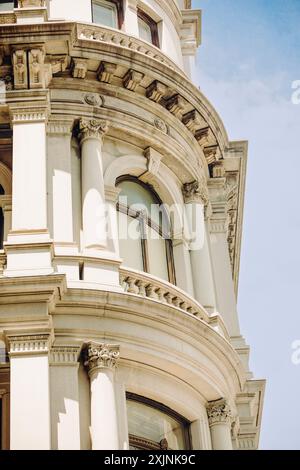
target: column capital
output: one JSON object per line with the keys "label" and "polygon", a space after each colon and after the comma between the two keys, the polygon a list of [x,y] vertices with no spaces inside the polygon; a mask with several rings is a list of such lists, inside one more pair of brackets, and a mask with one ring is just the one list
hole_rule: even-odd
{"label": "column capital", "polygon": [[14,333],[6,335],[7,341],[9,345],[9,356],[11,357],[16,356],[33,355],[48,354],[51,345],[52,339],[52,335],[49,333],[43,333],[21,334]]}
{"label": "column capital", "polygon": [[71,135],[74,123],[74,119],[65,119],[61,120],[49,120],[47,127],[47,134],[50,135],[67,135],[67,136]]}
{"label": "column capital", "polygon": [[87,345],[85,365],[88,369],[90,375],[96,370],[101,369],[109,369],[114,370],[117,364],[120,354],[120,349],[119,345],[103,344],[92,342]]}
{"label": "column capital", "polygon": [[184,198],[186,204],[191,203],[199,203],[205,205],[203,206],[207,206],[209,199],[208,192],[204,179],[201,181],[196,181],[196,180],[192,182],[184,184],[182,189]]}
{"label": "column capital", "polygon": [[43,104],[39,105],[28,106],[24,103],[17,103],[13,105],[10,105],[9,109],[11,120],[13,125],[17,124],[30,123],[47,122],[48,117],[50,112],[48,105]]}
{"label": "column capital", "polygon": [[80,366],[78,361],[81,349],[81,346],[67,345],[60,345],[58,346],[53,346],[50,351],[50,365],[55,366]]}
{"label": "column capital", "polygon": [[109,125],[108,121],[104,120],[90,119],[81,118],[79,122],[79,139],[82,145],[84,140],[90,138],[102,140],[103,136],[108,132]]}
{"label": "column capital", "polygon": [[232,413],[231,409],[228,403],[225,399],[221,399],[219,400],[213,401],[209,403],[207,407],[207,411],[209,423],[210,427],[216,424],[224,423],[227,424],[231,424],[233,416]]}

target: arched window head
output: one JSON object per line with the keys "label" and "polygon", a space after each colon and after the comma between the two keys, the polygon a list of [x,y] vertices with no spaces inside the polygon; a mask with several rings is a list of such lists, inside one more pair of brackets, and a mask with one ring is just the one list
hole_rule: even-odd
{"label": "arched window head", "polygon": [[119,214],[119,234],[120,252],[124,265],[131,268],[146,272],[175,284],[175,277],[171,236],[171,227],[166,209],[152,188],[133,177],[127,176],[119,179],[117,185],[120,190],[118,206]]}
{"label": "arched window head", "polygon": [[117,29],[121,29],[124,19],[123,0],[92,0],[92,21],[97,24]]}
{"label": "arched window head", "polygon": [[160,403],[154,401],[131,393],[127,393],[127,409],[129,438],[129,442],[131,450],[152,450],[156,451],[177,450],[188,450],[190,447],[189,434],[189,422],[181,416],[169,408]]}

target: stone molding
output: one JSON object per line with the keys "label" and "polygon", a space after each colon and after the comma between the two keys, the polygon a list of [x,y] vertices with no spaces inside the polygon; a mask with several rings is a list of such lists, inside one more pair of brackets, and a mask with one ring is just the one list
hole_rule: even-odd
{"label": "stone molding", "polygon": [[34,334],[30,335],[26,335],[6,336],[9,344],[9,356],[30,355],[48,354],[50,348],[51,338],[51,334]]}
{"label": "stone molding", "polygon": [[36,106],[25,107],[23,102],[18,104],[20,105],[15,104],[9,108],[12,124],[28,123],[41,122],[46,122],[48,118],[49,114],[49,107],[44,105]]}
{"label": "stone molding", "polygon": [[118,360],[120,356],[120,345],[103,344],[105,343],[100,344],[98,343],[92,342],[87,345],[86,356],[84,364],[88,369],[89,375],[93,374],[96,370],[103,369],[107,369],[114,370],[117,364]]}
{"label": "stone molding", "polygon": [[81,348],[80,346],[63,345],[61,346],[55,346],[51,348],[50,353],[50,365],[59,366],[79,366],[78,358],[80,354]]}
{"label": "stone molding", "polygon": [[214,426],[214,425],[223,423],[227,424],[231,424],[233,418],[231,409],[226,400],[225,399],[221,399],[209,403],[207,407],[207,411],[209,423],[210,426]]}
{"label": "stone molding", "polygon": [[93,119],[89,120],[87,119],[81,118],[79,122],[79,139],[81,143],[81,144],[85,141],[83,140],[90,138],[102,140],[103,136],[108,132],[108,121],[102,120]]}
{"label": "stone molding", "polygon": [[63,119],[65,120],[57,121],[49,121],[47,127],[47,134],[50,135],[71,135],[72,129],[73,129],[74,121],[73,119]]}

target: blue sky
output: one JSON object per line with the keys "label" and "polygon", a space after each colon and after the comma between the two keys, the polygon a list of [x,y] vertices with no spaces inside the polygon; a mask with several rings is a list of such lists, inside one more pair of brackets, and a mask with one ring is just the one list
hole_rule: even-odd
{"label": "blue sky", "polygon": [[200,87],[216,108],[223,119],[231,140],[249,139],[249,155],[239,297],[239,309],[242,332],[251,347],[251,366],[256,378],[267,378],[267,391],[265,401],[261,440],[261,449],[300,449],[300,366],[293,365],[291,359],[293,342],[300,339],[300,308],[299,304],[300,284],[300,218],[298,188],[300,184],[300,106],[291,103],[292,82],[300,79],[300,0],[193,0],[193,7],[203,9],[203,40],[198,56],[197,80]]}

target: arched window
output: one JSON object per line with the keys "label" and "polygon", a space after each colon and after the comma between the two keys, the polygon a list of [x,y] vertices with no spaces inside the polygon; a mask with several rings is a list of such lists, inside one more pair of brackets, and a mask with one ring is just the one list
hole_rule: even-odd
{"label": "arched window", "polygon": [[125,266],[142,271],[146,272],[175,284],[175,277],[170,225],[166,210],[156,194],[149,186],[143,183],[136,178],[130,177],[123,177],[118,180],[117,185],[120,190],[118,207],[119,215],[119,232],[120,254]]}
{"label": "arched window", "polygon": [[[4,217],[3,212],[1,206],[0,208],[0,249],[3,249],[4,229]],[[5,194],[5,192],[2,186],[0,184],[0,196]]]}
{"label": "arched window", "polygon": [[121,29],[124,19],[123,0],[92,0],[92,21],[97,24],[113,28],[117,28]]}
{"label": "arched window", "polygon": [[190,423],[181,416],[162,404],[140,396],[129,393],[127,393],[127,413],[128,421],[129,443],[131,450],[186,450],[190,449],[189,427]]}

